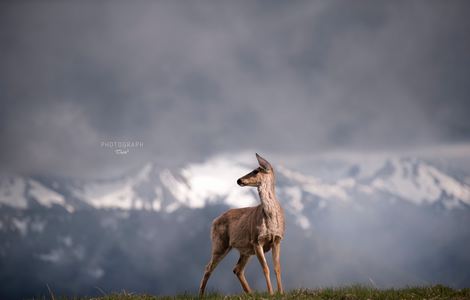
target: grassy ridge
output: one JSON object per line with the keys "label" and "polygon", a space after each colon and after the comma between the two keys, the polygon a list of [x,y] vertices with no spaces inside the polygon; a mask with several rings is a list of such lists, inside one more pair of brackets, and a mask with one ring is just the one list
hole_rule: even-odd
{"label": "grassy ridge", "polygon": [[[358,299],[444,299],[470,299],[470,288],[459,290],[453,289],[440,285],[425,287],[412,287],[400,289],[378,289],[362,286],[356,286],[337,288],[307,289],[293,290],[281,295],[270,296],[265,293],[256,293],[248,295],[244,294],[236,295],[209,294],[203,299],[214,300],[224,300],[273,299],[349,299],[353,300]],[[92,298],[98,300],[141,300],[198,299],[197,295],[191,295],[187,294],[174,296],[137,295],[126,293],[104,295],[103,297]],[[55,297],[55,299],[71,299],[65,298]],[[76,299],[92,299],[90,298],[73,298]]]}

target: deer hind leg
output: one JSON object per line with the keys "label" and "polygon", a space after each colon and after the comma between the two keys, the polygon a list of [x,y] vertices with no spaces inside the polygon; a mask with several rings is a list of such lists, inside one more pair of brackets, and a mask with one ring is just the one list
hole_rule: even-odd
{"label": "deer hind leg", "polygon": [[202,297],[204,293],[207,282],[211,274],[218,264],[227,254],[231,249],[222,239],[217,238],[213,241],[211,258],[209,262],[206,266],[204,275],[201,281],[199,292],[199,296]]}
{"label": "deer hind leg", "polygon": [[276,237],[273,244],[272,251],[274,269],[276,276],[278,292],[281,294],[283,293],[283,289],[281,277],[280,253],[280,245],[281,239],[278,237]]}
{"label": "deer hind leg", "polygon": [[248,263],[250,257],[251,256],[247,255],[240,254],[240,257],[236,265],[233,270],[234,274],[236,275],[240,282],[243,289],[246,293],[251,293],[251,289],[245,277],[244,272],[247,263]]}
{"label": "deer hind leg", "polygon": [[255,244],[255,252],[258,259],[263,269],[264,275],[266,279],[267,287],[269,294],[273,295],[272,285],[271,285],[269,268],[265,258],[263,246],[259,244]]}

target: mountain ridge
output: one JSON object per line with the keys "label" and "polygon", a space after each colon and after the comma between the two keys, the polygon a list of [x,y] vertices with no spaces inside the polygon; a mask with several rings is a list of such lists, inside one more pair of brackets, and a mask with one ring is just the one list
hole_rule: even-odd
{"label": "mountain ridge", "polygon": [[[159,168],[155,163],[147,163],[135,172],[112,179],[81,182],[67,181],[60,186],[56,181],[49,182],[33,177],[14,176],[2,177],[0,181],[0,204],[24,210],[32,200],[47,208],[53,205],[63,206],[70,214],[84,206],[98,209],[147,210],[171,212],[181,207],[199,208],[211,203],[223,203],[233,207],[255,205],[258,201],[251,190],[238,187],[234,181],[251,170],[248,161],[221,156],[215,156],[201,163],[191,163],[179,169]],[[429,163],[413,158],[389,158],[373,170],[368,170],[360,164],[352,164],[344,177],[331,182],[316,176],[307,175],[281,165],[276,166],[278,181],[278,193],[287,198],[285,202],[299,207],[299,200],[297,195],[306,193],[325,201],[356,201],[359,196],[364,197],[375,196],[379,194],[420,205],[441,202],[448,209],[470,206],[470,187],[465,182],[441,171]],[[77,202],[85,204],[80,207]]]}

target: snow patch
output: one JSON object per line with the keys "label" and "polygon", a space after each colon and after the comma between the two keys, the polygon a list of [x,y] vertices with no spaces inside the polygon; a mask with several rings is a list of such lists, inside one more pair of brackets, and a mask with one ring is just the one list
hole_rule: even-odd
{"label": "snow patch", "polygon": [[28,194],[35,199],[42,205],[48,208],[55,204],[62,206],[70,213],[74,211],[73,207],[67,204],[63,196],[52,190],[45,187],[45,186],[34,180],[29,180],[30,189],[28,190]]}
{"label": "snow patch", "polygon": [[316,177],[306,176],[298,172],[293,171],[288,169],[284,167],[279,167],[279,172],[283,174],[286,177],[292,180],[301,185],[302,188],[307,192],[322,198],[332,198],[342,200],[348,200],[349,198],[347,193],[345,189],[346,188],[355,184],[355,181],[352,179],[345,179],[339,182],[341,184],[332,184],[324,183]]}
{"label": "snow patch", "polygon": [[310,223],[308,219],[308,218],[303,215],[299,215],[296,221],[299,226],[303,229],[306,230],[310,228]]}
{"label": "snow patch", "polygon": [[23,209],[27,207],[27,200],[24,195],[26,187],[26,181],[19,177],[8,177],[0,180],[0,203],[16,208]]}
{"label": "snow patch", "polygon": [[154,188],[154,191],[156,196],[154,200],[152,202],[152,209],[155,211],[160,211],[162,206],[163,198],[163,191],[162,187],[158,186]]}
{"label": "snow patch", "polygon": [[304,206],[302,200],[302,191],[297,187],[289,187],[284,189],[284,192],[289,199],[289,200],[288,204],[291,209],[296,212],[300,212],[303,210]]}
{"label": "snow patch", "polygon": [[73,190],[74,196],[78,197],[94,207],[99,208],[114,208],[126,210],[137,209],[146,209],[151,210],[154,206],[140,198],[134,188],[142,184],[150,181],[151,177],[150,177],[153,167],[152,163],[145,164],[134,176],[126,177],[116,180],[105,181],[86,184],[80,189]]}
{"label": "snow patch", "polygon": [[166,207],[165,211],[168,213],[171,213],[175,211],[182,206],[181,205],[181,204],[177,202],[174,202],[170,204]]}
{"label": "snow patch", "polygon": [[87,202],[91,205],[97,208],[117,208],[121,209],[128,210],[132,208],[132,201],[135,197],[134,191],[131,185],[120,182],[115,183],[107,184],[92,184],[85,186],[83,192],[80,196]]}
{"label": "snow patch", "polygon": [[470,205],[470,186],[461,183],[449,176],[440,172],[435,168],[427,165],[427,170],[437,181],[441,189],[447,193],[447,195],[452,196],[455,198],[459,199],[466,204]]}
{"label": "snow patch", "polygon": [[[418,205],[427,203],[431,204],[441,200],[444,192],[447,196],[444,204],[449,208],[458,206],[460,201],[470,205],[470,187],[461,183],[449,176],[441,172],[434,167],[424,163],[420,163],[413,160],[404,160],[394,159],[390,161],[395,171],[389,176],[385,178],[376,178],[371,184],[372,188],[392,194]],[[451,202],[452,199],[459,199]]]}
{"label": "snow patch", "polygon": [[153,168],[151,163],[146,163],[138,173],[135,178],[135,181],[138,182],[145,182],[150,180],[150,174]]}
{"label": "snow patch", "polygon": [[322,198],[336,199],[345,201],[349,199],[347,192],[342,187],[332,184],[310,183],[312,184],[309,184],[304,186],[304,190],[312,194]]}
{"label": "snow patch", "polygon": [[237,163],[222,157],[215,157],[203,163],[189,165],[181,171],[181,177],[177,178],[168,170],[164,170],[160,175],[161,181],[164,185],[180,203],[191,208],[199,208],[203,207],[208,203],[212,203],[220,201],[234,207],[248,206],[254,204],[255,200],[248,190],[242,190],[236,183],[236,179],[251,171]]}
{"label": "snow patch", "polygon": [[28,221],[27,219],[23,220],[17,218],[13,218],[12,221],[12,222],[14,225],[18,230],[22,236],[26,236],[26,235],[28,231]]}

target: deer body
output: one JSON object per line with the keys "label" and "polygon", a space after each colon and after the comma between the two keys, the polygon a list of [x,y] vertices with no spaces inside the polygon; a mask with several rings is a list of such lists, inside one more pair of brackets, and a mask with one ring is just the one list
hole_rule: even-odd
{"label": "deer body", "polygon": [[240,253],[240,257],[233,271],[238,278],[245,292],[249,293],[251,290],[244,275],[245,266],[252,255],[256,255],[263,269],[267,284],[268,292],[272,294],[272,289],[269,272],[264,253],[272,249],[274,266],[277,281],[278,291],[283,293],[281,278],[280,255],[280,243],[284,235],[285,223],[283,210],[276,197],[274,183],[274,170],[268,162],[257,154],[260,167],[236,181],[241,186],[257,186],[261,204],[257,206],[232,209],[228,210],[213,221],[211,230],[212,252],[211,259],[206,268],[200,287],[200,296],[203,296],[206,284],[213,270],[231,249],[236,248]]}

